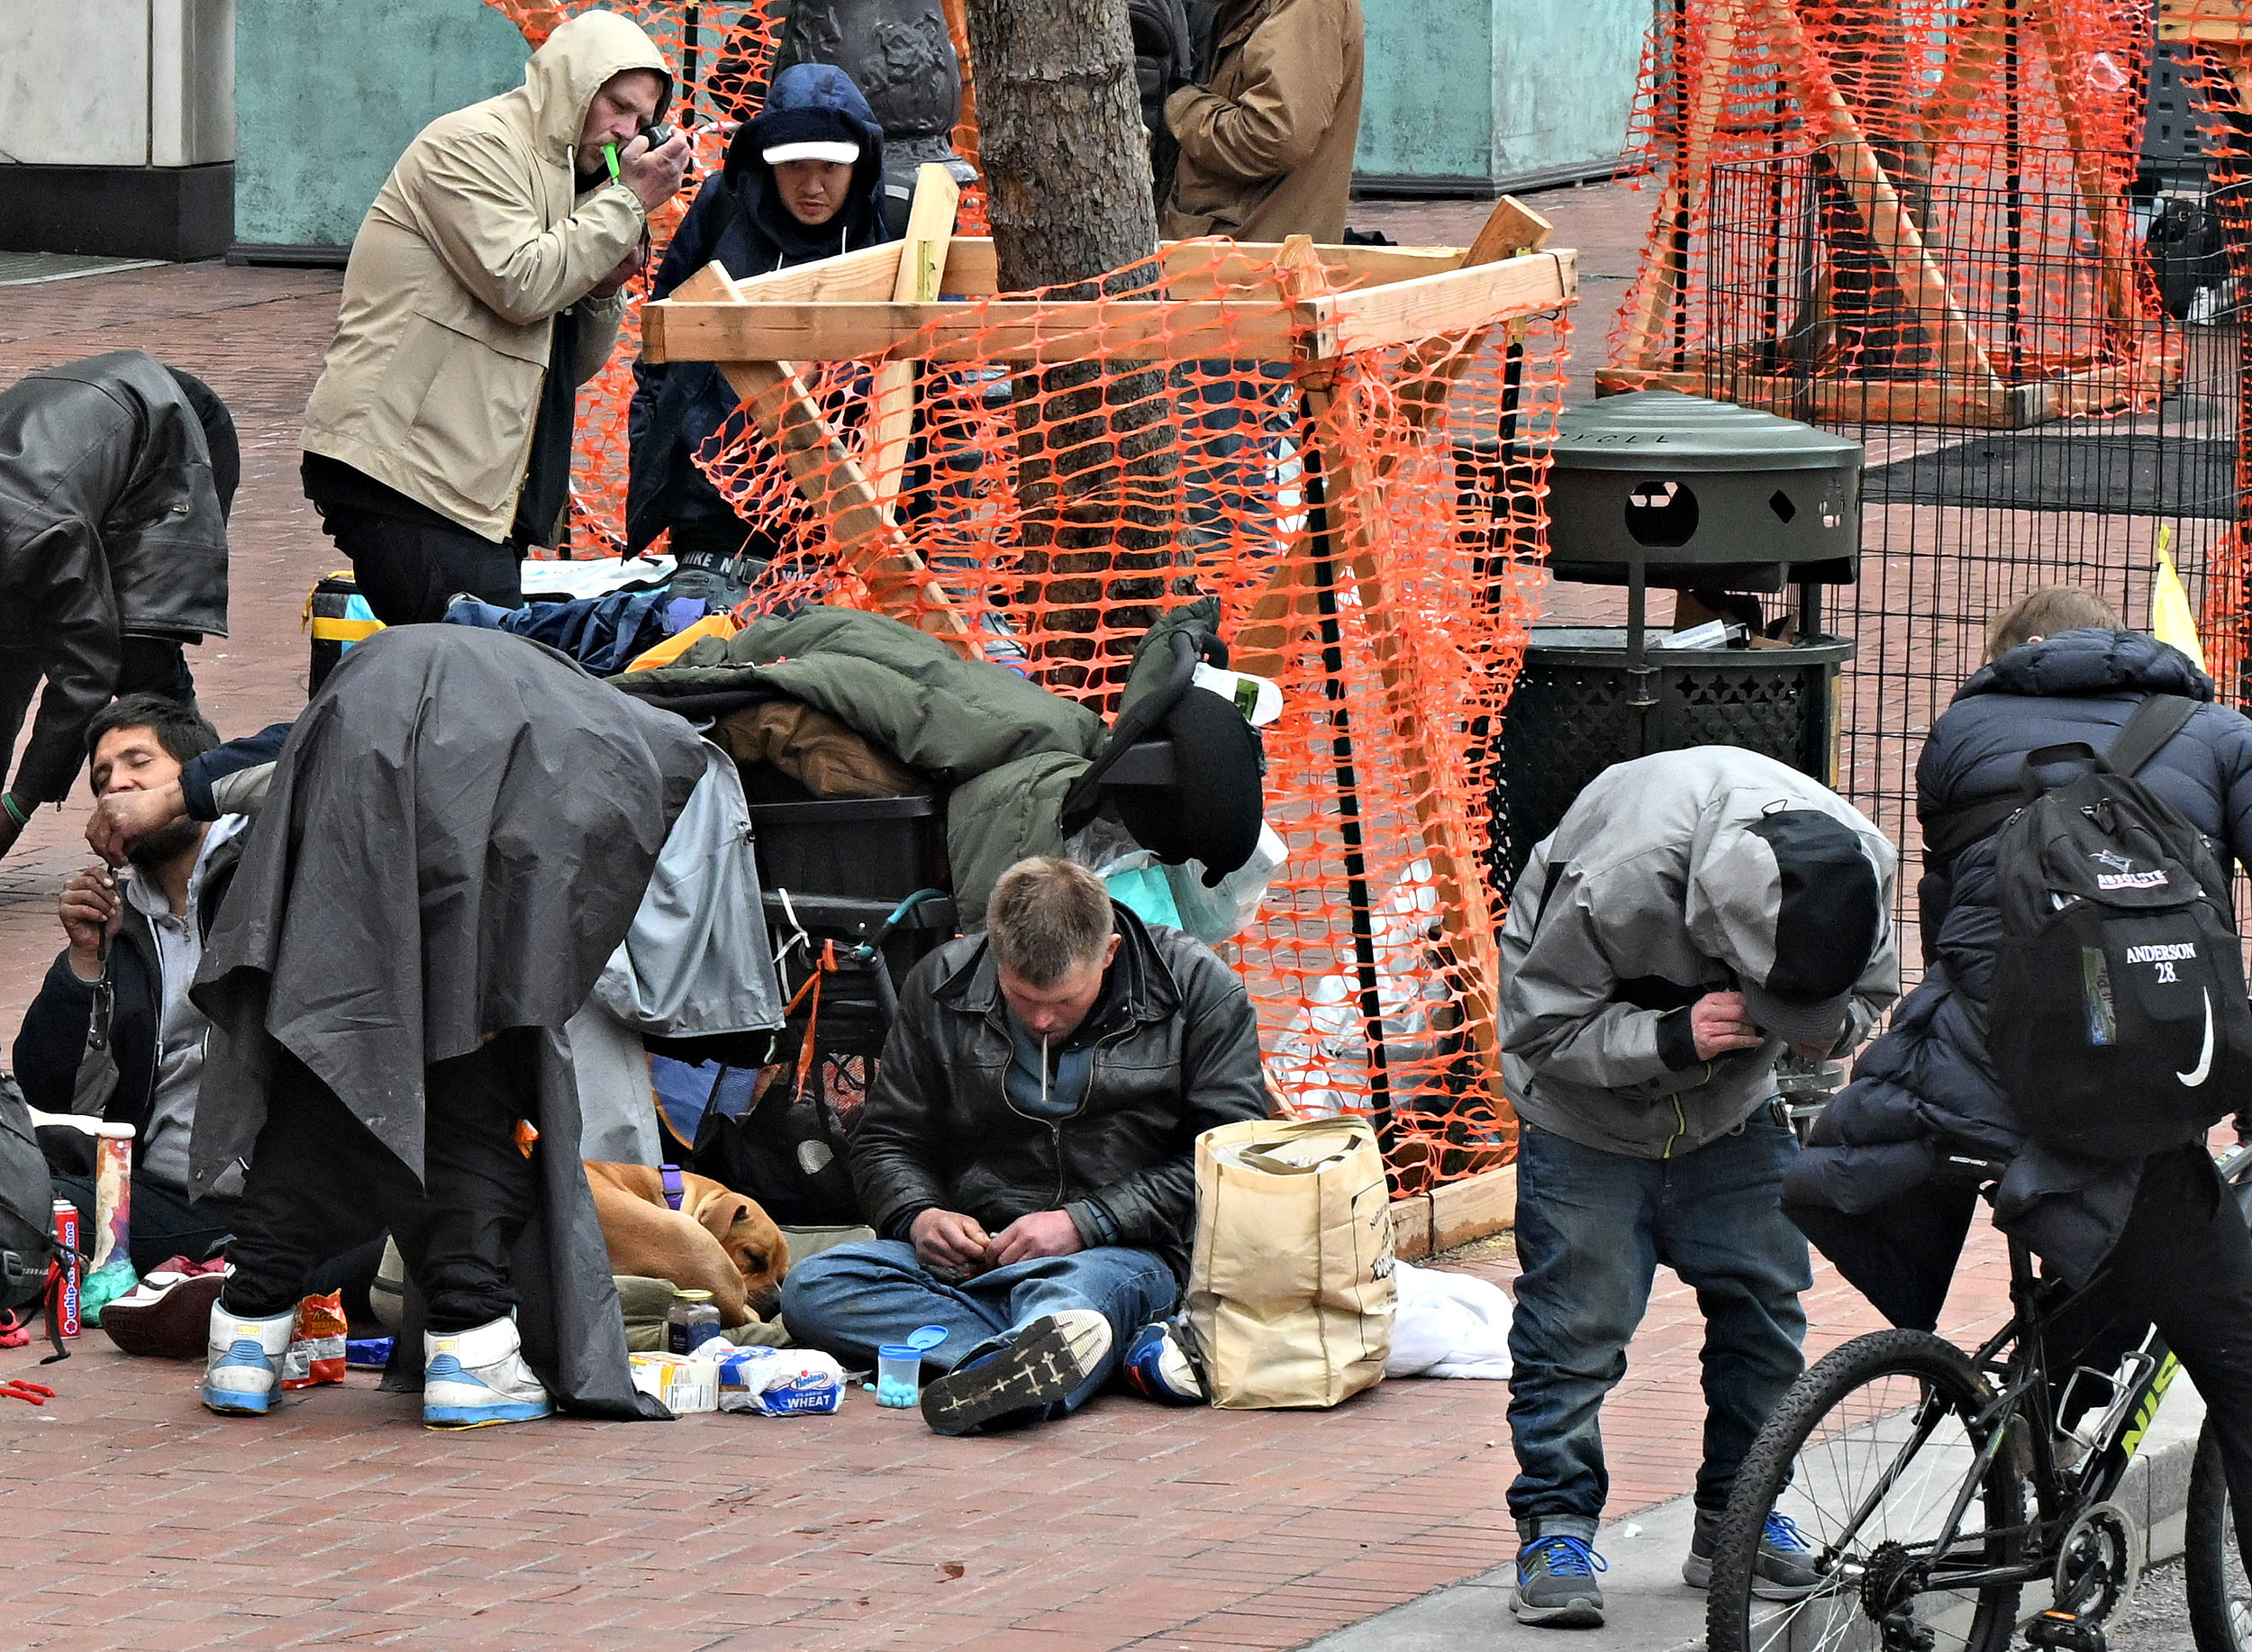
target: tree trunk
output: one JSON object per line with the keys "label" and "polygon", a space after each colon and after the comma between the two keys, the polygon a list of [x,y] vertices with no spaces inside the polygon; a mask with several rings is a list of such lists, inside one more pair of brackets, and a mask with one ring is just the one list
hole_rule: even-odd
{"label": "tree trunk", "polygon": [[[1159,285],[1156,214],[1124,0],[967,0],[967,23],[979,101],[980,152],[1003,289],[1049,287],[1062,299],[1153,289]],[[1025,373],[1013,386],[1024,599],[1048,606],[1032,655],[1042,681],[1065,691],[1121,684],[1133,643],[1163,610],[1175,559],[1179,456],[1166,372],[1160,364],[1109,361],[1068,364]]]}

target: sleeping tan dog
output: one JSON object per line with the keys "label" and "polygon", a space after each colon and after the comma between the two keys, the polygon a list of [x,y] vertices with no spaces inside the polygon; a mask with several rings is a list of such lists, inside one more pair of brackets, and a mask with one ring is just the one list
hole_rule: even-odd
{"label": "sleeping tan dog", "polygon": [[587,1160],[585,1166],[614,1274],[667,1279],[680,1288],[711,1291],[723,1327],[736,1327],[774,1313],[789,1263],[787,1241],[757,1203],[709,1178],[683,1172],[683,1199],[678,1212],[667,1206],[661,1173],[652,1166]]}

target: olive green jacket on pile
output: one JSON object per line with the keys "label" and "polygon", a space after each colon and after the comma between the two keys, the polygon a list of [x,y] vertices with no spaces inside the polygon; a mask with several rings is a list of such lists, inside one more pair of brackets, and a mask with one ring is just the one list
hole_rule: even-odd
{"label": "olive green jacket on pile", "polygon": [[594,11],[561,24],[529,62],[523,86],[431,122],[406,150],[372,205],[351,247],[335,338],[306,410],[303,447],[346,464],[488,540],[508,536],[526,469],[558,312],[577,307],[576,381],[585,383],[608,360],[624,306],[623,295],[587,299],[641,238],[649,220],[638,195],[614,180],[578,195],[573,154],[594,96],[613,75],[642,68],[672,79],[667,59],[631,21]]}
{"label": "olive green jacket on pile", "polygon": [[731,640],[699,641],[672,665],[610,679],[656,705],[675,697],[749,689],[804,702],[838,720],[947,788],[947,844],[958,910],[965,928],[981,929],[985,902],[1001,873],[1021,858],[1064,852],[1059,816],[1063,797],[1103,745],[1104,728],[1094,713],[998,665],[964,659],[939,639],[883,616],[842,608],[812,606],[762,620]]}

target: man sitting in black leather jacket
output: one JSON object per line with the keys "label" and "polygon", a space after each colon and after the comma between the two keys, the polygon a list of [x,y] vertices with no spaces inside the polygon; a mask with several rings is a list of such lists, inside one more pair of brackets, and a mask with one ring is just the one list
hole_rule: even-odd
{"label": "man sitting in black leather jacket", "polygon": [[924,1351],[923,1416],[938,1432],[960,1434],[1061,1417],[1088,1400],[1121,1365],[1135,1331],[1173,1311],[1187,1272],[1195,1213],[1194,1139],[1203,1130],[1267,1113],[1255,1016],[1240,980],[1205,947],[1175,929],[1145,926],[1085,869],[1058,858],[1030,858],[1003,873],[987,906],[987,932],[953,941],[924,960],[909,979],[850,1154],[861,1208],[881,1239],[822,1252],[790,1271],[782,1314],[795,1339],[862,1367],[921,1326],[944,1327],[947,1339]]}

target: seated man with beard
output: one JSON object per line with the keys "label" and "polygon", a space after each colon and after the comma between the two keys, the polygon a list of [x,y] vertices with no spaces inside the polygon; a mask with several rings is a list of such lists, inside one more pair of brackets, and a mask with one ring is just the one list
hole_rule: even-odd
{"label": "seated man with beard", "polygon": [[[205,938],[240,858],[247,817],[231,813],[213,822],[177,819],[138,839],[120,870],[96,864],[68,877],[59,898],[59,916],[67,941],[30,1007],[14,1046],[15,1071],[32,1108],[49,1113],[90,1112],[135,1127],[131,1258],[144,1275],[174,1256],[202,1261],[231,1231],[232,1200],[222,1196],[195,1203],[188,1193],[188,1146],[201,1085],[207,1021],[187,996]],[[154,789],[177,780],[184,764],[219,744],[218,733],[195,710],[145,692],[120,699],[93,717],[86,740],[96,797]],[[87,1235],[95,1213],[90,1164],[54,1163],[56,1195],[77,1205]]]}

